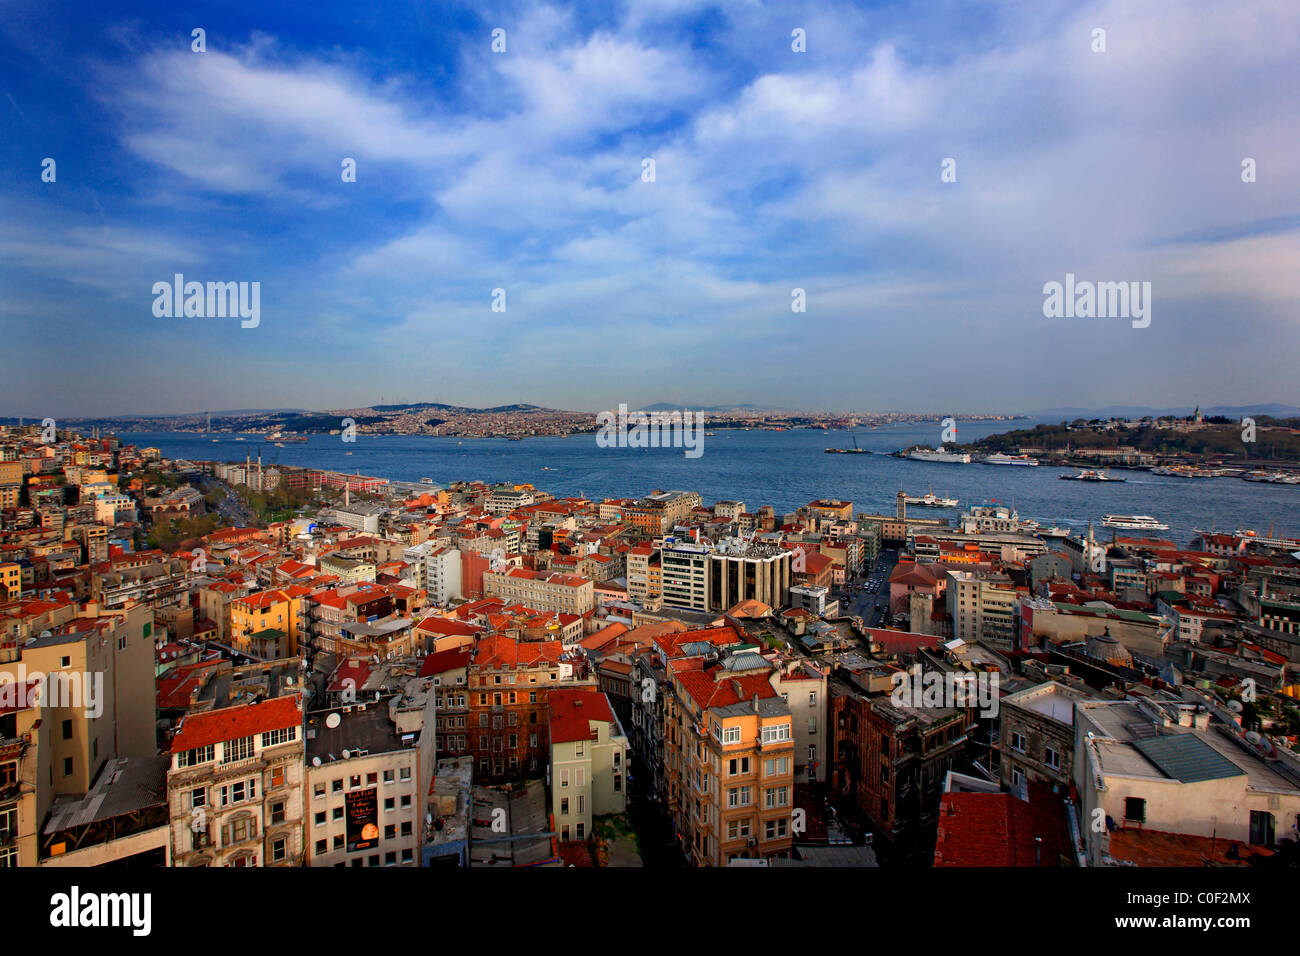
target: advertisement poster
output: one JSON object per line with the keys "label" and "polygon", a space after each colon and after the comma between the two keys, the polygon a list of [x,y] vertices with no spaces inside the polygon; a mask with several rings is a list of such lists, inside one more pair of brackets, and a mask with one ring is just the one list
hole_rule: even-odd
{"label": "advertisement poster", "polygon": [[377,846],[379,834],[377,819],[377,788],[370,788],[365,790],[355,791],[347,794],[345,799],[346,817],[346,835],[348,851],[364,850]]}

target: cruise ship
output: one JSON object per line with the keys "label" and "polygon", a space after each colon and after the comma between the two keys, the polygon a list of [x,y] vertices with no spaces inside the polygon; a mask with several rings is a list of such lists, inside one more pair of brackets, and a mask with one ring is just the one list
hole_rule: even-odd
{"label": "cruise ship", "polygon": [[993,453],[980,460],[982,464],[997,465],[1024,466],[1037,466],[1041,463],[1037,459],[1027,455],[1010,455],[1002,453]]}
{"label": "cruise ship", "polygon": [[932,491],[922,496],[914,496],[904,495],[904,500],[907,505],[926,507],[947,508],[957,507],[959,499],[937,496]]}
{"label": "cruise ship", "polygon": [[970,453],[945,451],[942,445],[938,449],[920,448],[915,448],[908,452],[906,457],[913,460],[932,462],[970,464],[972,459]]}
{"label": "cruise ship", "polygon": [[1107,527],[1131,530],[1168,530],[1169,525],[1158,521],[1154,517],[1143,515],[1105,515],[1102,524]]}
{"label": "cruise ship", "polygon": [[1113,477],[1098,471],[1085,469],[1074,475],[1069,475],[1063,474],[1059,476],[1061,480],[1069,480],[1099,482],[1123,482],[1127,480],[1122,477]]}

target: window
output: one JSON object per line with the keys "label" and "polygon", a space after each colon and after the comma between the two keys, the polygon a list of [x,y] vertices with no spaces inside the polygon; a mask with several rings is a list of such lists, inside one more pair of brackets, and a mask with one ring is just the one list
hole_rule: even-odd
{"label": "window", "polygon": [[1045,750],[1045,762],[1049,767],[1060,770],[1061,764],[1060,753],[1048,746]]}
{"label": "window", "polygon": [[1012,749],[1022,753],[1026,752],[1026,738],[1019,733],[1012,732],[1012,736],[1011,745]]}
{"label": "window", "polygon": [[412,774],[411,767],[402,767],[399,771],[400,780],[405,781],[410,781]]}
{"label": "window", "polygon": [[271,852],[271,858],[272,862],[283,862],[287,857],[287,839],[282,837],[272,841]]}
{"label": "window", "polygon": [[570,777],[568,768],[562,768],[560,771],[560,786],[563,788],[568,788]]}
{"label": "window", "polygon": [[331,789],[333,793],[338,793],[343,791],[343,782],[342,777],[331,781]]}
{"label": "window", "polygon": [[72,739],[73,733],[73,722],[69,718],[62,721],[62,740],[68,740]]}
{"label": "window", "polygon": [[328,846],[327,841],[322,839],[315,842],[315,853],[318,855],[324,855],[327,851]]}
{"label": "window", "polygon": [[253,756],[255,751],[255,744],[254,737],[249,736],[234,740],[226,741],[223,747],[223,758],[222,763],[230,763],[249,758]]}
{"label": "window", "polygon": [[575,833],[577,840],[583,840],[585,837],[585,823],[579,822],[576,826],[576,831]]}
{"label": "window", "polygon": [[788,722],[783,724],[767,726],[762,729],[762,743],[765,744],[791,740],[791,726]]}
{"label": "window", "polygon": [[279,824],[285,822],[286,816],[285,803],[282,801],[277,801],[271,805],[271,820],[272,824]]}
{"label": "window", "polygon": [[721,741],[725,744],[733,744],[741,742],[741,728],[737,726],[735,727],[728,727],[724,728]]}
{"label": "window", "polygon": [[272,768],[271,774],[270,787],[273,789],[284,786],[284,768],[280,767]]}
{"label": "window", "polygon": [[327,817],[326,811],[317,811],[314,815],[314,823],[319,826],[325,824]]}
{"label": "window", "polygon": [[1145,819],[1145,800],[1141,798],[1127,797],[1125,800],[1125,820],[1142,823]]}
{"label": "window", "polygon": [[567,816],[569,813],[570,802],[568,797],[562,797],[560,803],[560,811],[561,815]]}
{"label": "window", "polygon": [[297,738],[297,727],[293,726],[262,733],[262,747],[268,747],[292,741]]}
{"label": "window", "polygon": [[189,767],[208,762],[214,759],[214,745],[207,745],[202,747],[197,748],[186,751],[180,754],[178,758],[178,763],[181,768]]}
{"label": "window", "polygon": [[207,798],[206,788],[200,787],[190,791],[190,802],[191,808],[199,808],[207,805]]}
{"label": "window", "polygon": [[63,760],[63,776],[71,776],[73,773],[73,758],[68,757]]}
{"label": "window", "polygon": [[585,812],[585,795],[580,794],[577,798],[577,811],[580,815]]}

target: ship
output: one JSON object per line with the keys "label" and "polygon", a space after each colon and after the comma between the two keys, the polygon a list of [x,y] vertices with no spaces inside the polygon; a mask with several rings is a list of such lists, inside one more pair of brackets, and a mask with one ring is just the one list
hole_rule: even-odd
{"label": "ship", "polygon": [[869,450],[857,446],[855,434],[853,437],[853,443],[854,447],[850,449],[840,448],[826,448],[825,453],[846,454],[871,454]]}
{"label": "ship", "polygon": [[1158,521],[1153,517],[1145,515],[1105,515],[1102,524],[1107,527],[1131,530],[1168,530],[1169,525]]}
{"label": "ship", "polygon": [[1069,480],[1099,482],[1123,482],[1127,480],[1122,477],[1112,477],[1107,474],[1093,470],[1084,469],[1075,475],[1071,475],[1063,474],[1058,477],[1062,480]]}
{"label": "ship", "polygon": [[930,462],[970,464],[972,459],[970,453],[960,452],[952,452],[946,451],[941,444],[938,449],[930,449],[926,447],[913,448],[906,455],[907,459]]}
{"label": "ship", "polygon": [[941,508],[953,508],[958,506],[958,499],[937,496],[931,491],[922,496],[912,496],[904,495],[904,500],[907,505]]}
{"label": "ship", "polygon": [[1010,455],[1002,453],[995,453],[987,456],[980,461],[984,464],[995,465],[1026,466],[1037,466],[1041,463],[1037,459],[1027,455]]}

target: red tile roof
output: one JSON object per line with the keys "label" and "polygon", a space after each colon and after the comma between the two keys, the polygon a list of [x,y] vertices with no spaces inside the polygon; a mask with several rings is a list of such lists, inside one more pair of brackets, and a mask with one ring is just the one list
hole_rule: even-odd
{"label": "red tile roof", "polygon": [[613,715],[605,694],[597,691],[557,688],[548,693],[548,717],[551,742],[570,742],[596,739],[598,734],[589,727],[592,720],[613,723]]}
{"label": "red tile roof", "polygon": [[225,741],[238,739],[258,733],[302,725],[301,697],[297,694],[273,698],[255,703],[234,706],[186,716],[173,740],[170,752],[177,753]]}

